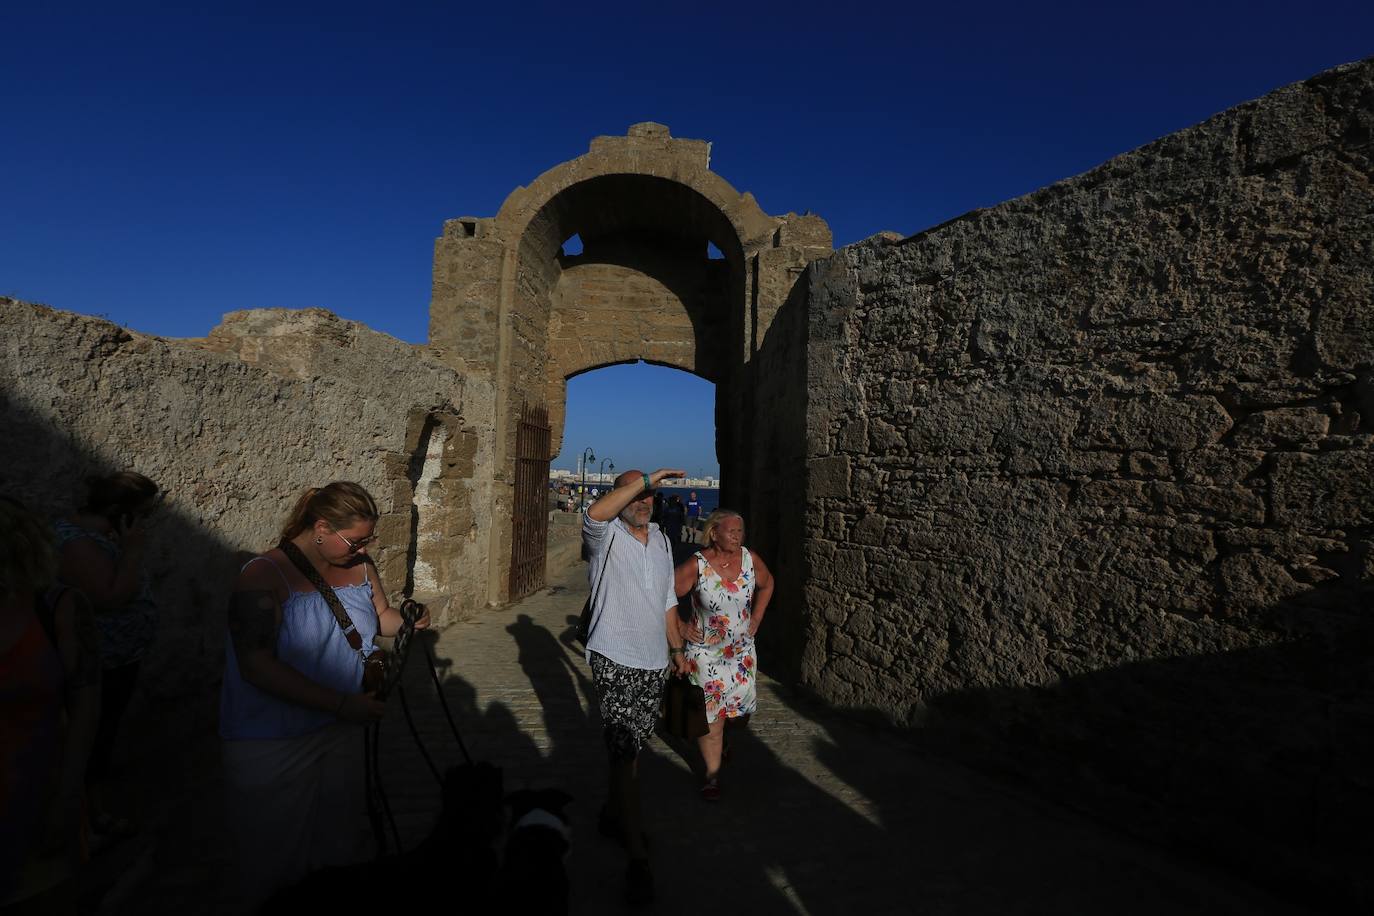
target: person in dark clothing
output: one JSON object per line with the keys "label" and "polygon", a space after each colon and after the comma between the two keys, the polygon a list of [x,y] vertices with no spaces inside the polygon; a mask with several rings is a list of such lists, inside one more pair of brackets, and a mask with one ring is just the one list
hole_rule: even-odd
{"label": "person in dark clothing", "polygon": [[664,508],[662,525],[672,544],[680,543],[682,539],[682,532],[685,519],[685,508],[680,497],[675,494],[668,499]]}

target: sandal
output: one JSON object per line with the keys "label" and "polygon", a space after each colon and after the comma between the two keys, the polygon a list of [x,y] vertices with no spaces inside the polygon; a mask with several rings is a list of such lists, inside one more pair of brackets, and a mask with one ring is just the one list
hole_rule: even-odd
{"label": "sandal", "polygon": [[710,777],[705,782],[701,788],[700,793],[702,798],[707,801],[718,801],[721,793],[717,777]]}

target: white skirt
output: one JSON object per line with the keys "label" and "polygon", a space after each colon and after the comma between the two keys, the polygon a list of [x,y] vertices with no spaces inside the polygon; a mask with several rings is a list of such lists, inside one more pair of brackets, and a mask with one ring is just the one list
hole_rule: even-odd
{"label": "white skirt", "polygon": [[362,861],[368,852],[363,769],[363,729],[357,725],[335,724],[295,738],[227,740],[223,742],[226,814],[237,881],[234,895],[248,909],[252,909],[277,890],[295,883],[308,873],[324,866],[353,864]]}

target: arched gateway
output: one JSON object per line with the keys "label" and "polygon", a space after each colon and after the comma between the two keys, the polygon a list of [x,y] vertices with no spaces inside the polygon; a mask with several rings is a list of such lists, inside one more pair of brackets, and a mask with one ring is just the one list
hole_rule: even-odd
{"label": "arched gateway", "polygon": [[[557,166],[510,194],[495,217],[450,219],[436,243],[430,325],[430,346],[468,379],[467,404],[478,408],[467,417],[477,438],[477,471],[491,471],[485,506],[473,505],[474,537],[489,537],[488,601],[499,602],[522,596],[542,585],[548,462],[560,452],[567,378],[590,369],[638,359],[688,370],[717,384],[717,448],[725,499],[746,480],[751,451],[740,433],[752,425],[747,367],[807,262],[832,252],[829,227],[816,215],[771,217],[709,169],[710,143],[672,138],[663,124],[635,124],[624,137],[597,137],[587,154]],[[564,242],[577,235],[583,244],[581,253],[565,253]]]}

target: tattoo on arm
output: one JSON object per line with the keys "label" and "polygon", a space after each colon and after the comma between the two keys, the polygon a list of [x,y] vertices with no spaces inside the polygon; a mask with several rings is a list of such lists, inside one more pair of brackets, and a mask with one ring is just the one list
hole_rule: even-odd
{"label": "tattoo on arm", "polygon": [[228,616],[229,628],[235,651],[240,658],[252,651],[263,649],[274,656],[277,626],[276,617],[276,598],[273,592],[265,590],[235,591],[231,596]]}

